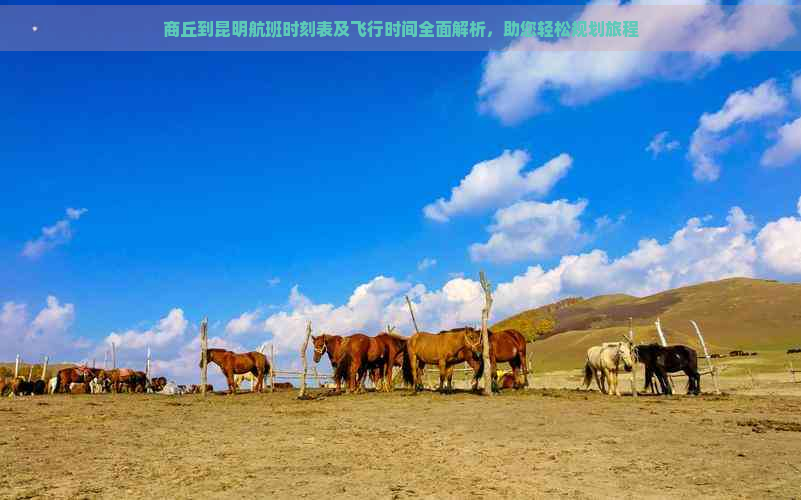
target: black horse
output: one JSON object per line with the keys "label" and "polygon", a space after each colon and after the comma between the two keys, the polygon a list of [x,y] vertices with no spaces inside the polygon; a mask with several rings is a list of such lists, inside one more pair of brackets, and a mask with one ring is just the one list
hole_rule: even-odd
{"label": "black horse", "polygon": [[645,364],[645,389],[652,385],[652,377],[656,376],[664,394],[672,394],[672,389],[669,382],[668,373],[683,371],[688,376],[688,387],[687,394],[700,395],[700,376],[697,363],[697,354],[695,350],[685,345],[675,345],[664,347],[658,344],[649,344],[635,346],[635,354],[639,362]]}

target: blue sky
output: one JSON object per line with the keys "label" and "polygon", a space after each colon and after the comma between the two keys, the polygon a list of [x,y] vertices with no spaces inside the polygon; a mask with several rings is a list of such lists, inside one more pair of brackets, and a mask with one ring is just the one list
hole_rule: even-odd
{"label": "blue sky", "polygon": [[[162,369],[177,379],[190,379],[188,354],[198,321],[207,314],[220,344],[251,349],[273,338],[288,356],[304,319],[335,333],[376,329],[390,321],[409,332],[399,305],[404,293],[414,297],[429,328],[476,321],[474,281],[482,268],[497,285],[531,278],[501,299],[498,317],[575,293],[650,292],[673,286],[740,274],[798,280],[801,273],[797,242],[800,238],[801,159],[784,153],[781,167],[762,166],[764,152],[776,143],[782,126],[794,122],[801,107],[791,88],[801,64],[799,53],[755,50],[743,57],[726,56],[678,78],[638,74],[600,95],[564,102],[565,90],[544,89],[538,96],[542,109],[511,124],[492,109],[492,98],[477,95],[490,66],[485,53],[8,53],[0,55],[0,172],[0,303],[5,304],[0,333],[8,349],[0,348],[1,358],[10,360],[18,349],[33,357],[47,353],[73,360],[100,356],[111,333],[153,344]],[[564,152],[572,159],[568,170],[546,192],[500,195],[502,201],[439,222],[424,215],[423,208],[441,198],[446,200],[476,164],[500,157],[505,150],[527,152],[531,159],[521,170],[526,174]],[[701,126],[701,115],[720,113],[732,93],[748,92],[769,81],[767,89],[783,100],[778,109],[746,114],[712,127],[720,173],[716,180],[696,179],[689,149]],[[565,257],[605,252],[609,261],[630,255],[646,237],[663,246],[659,257],[635,269],[592,268],[585,277],[573,268],[555,285],[551,277],[527,274],[532,265],[546,273],[559,267]],[[488,242],[494,213],[514,206],[541,214],[506,234],[515,250],[536,239],[544,251],[521,251],[512,260],[494,253],[482,260],[471,258],[470,245]],[[35,253],[23,250],[61,219],[70,230]],[[663,130],[679,146],[655,156],[645,148]],[[587,205],[574,217],[560,213],[555,201]],[[695,238],[670,246],[676,232],[689,227]],[[139,360],[142,346],[122,351],[122,359]],[[731,207],[741,208],[745,222],[732,222]],[[37,323],[50,295],[58,300]],[[88,210],[69,217],[66,208]],[[424,258],[437,263],[418,270]]]}

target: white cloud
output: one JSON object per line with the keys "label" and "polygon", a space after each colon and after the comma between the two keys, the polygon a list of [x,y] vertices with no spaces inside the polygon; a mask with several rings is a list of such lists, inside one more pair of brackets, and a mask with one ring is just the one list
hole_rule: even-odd
{"label": "white cloud", "polygon": [[25,243],[21,255],[33,259],[40,257],[48,251],[71,240],[73,235],[72,226],[72,222],[77,220],[89,210],[83,208],[79,209],[67,208],[65,218],[58,221],[53,225],[42,228],[40,237]]}
{"label": "white cloud", "polygon": [[792,95],[797,101],[801,101],[801,75],[797,75],[792,79],[791,88]]}
{"label": "white cloud", "polygon": [[791,276],[801,276],[801,198],[799,198],[797,208],[799,217],[785,217],[765,225],[759,233],[756,239],[758,245],[761,258],[767,268],[782,275]]}
{"label": "white cloud", "polygon": [[156,347],[161,347],[166,345],[183,336],[188,326],[188,322],[184,317],[184,313],[182,309],[178,308],[173,308],[164,318],[160,319],[154,327],[146,330],[135,330],[133,329],[122,332],[113,332],[106,337],[105,344],[114,343],[118,350],[130,350],[146,348],[147,346]]}
{"label": "white cloud", "polygon": [[513,261],[550,254],[556,254],[567,251],[585,239],[579,218],[584,211],[588,202],[583,200],[573,203],[563,199],[547,203],[532,201],[522,201],[497,211],[494,217],[494,224],[489,227],[491,235],[488,241],[482,244],[477,243],[470,246],[470,257],[476,261]]}
{"label": "white cloud", "polygon": [[728,149],[731,140],[723,134],[735,125],[758,121],[764,118],[781,113],[787,108],[787,100],[782,94],[774,80],[768,80],[753,89],[736,91],[729,96],[720,110],[714,113],[704,113],[699,120],[699,125],[693,134],[688,155],[693,164],[693,174],[696,180],[703,181],[714,181],[718,179],[720,174],[720,168],[714,159],[714,155]]}
{"label": "white cloud", "polygon": [[755,5],[751,2],[743,2],[732,9],[713,2],[667,2],[670,6],[656,6],[645,0],[636,0],[623,4],[616,2],[595,2],[585,7],[577,21],[605,21],[638,20],[640,29],[638,38],[616,38],[578,37],[560,38],[553,43],[527,37],[515,40],[504,51],[490,53],[486,59],[482,80],[478,93],[482,110],[497,116],[505,123],[515,123],[547,109],[544,97],[549,94],[557,95],[563,105],[575,105],[587,102],[620,90],[636,87],[649,80],[660,79],[687,79],[717,66],[724,57],[731,53],[744,54],[776,46],[795,33],[790,7],[785,5]]}
{"label": "white cloud", "polygon": [[426,257],[419,262],[416,268],[420,271],[430,268],[436,265],[437,264],[437,260],[435,259]]}
{"label": "white cloud", "polygon": [[278,285],[281,281],[279,277],[274,277],[267,280],[267,284],[271,287]]}
{"label": "white cloud", "polygon": [[669,131],[664,131],[656,134],[646,148],[646,152],[651,152],[653,158],[657,158],[662,152],[669,152],[677,149],[680,145],[677,140],[668,140]]}
{"label": "white cloud", "polygon": [[427,218],[440,222],[447,222],[452,216],[494,208],[517,201],[526,195],[545,196],[559,180],[565,176],[572,164],[572,158],[565,153],[553,158],[540,167],[528,172],[520,172],[530,160],[529,154],[523,150],[507,151],[499,157],[474,165],[469,174],[452,190],[449,200],[442,198],[424,207],[424,213]]}
{"label": "white cloud", "polygon": [[75,317],[73,304],[68,304],[60,305],[58,299],[54,296],[47,296],[46,308],[41,310],[34,319],[32,323],[32,331],[35,333],[58,333],[65,332],[71,325]]}
{"label": "white cloud", "polygon": [[801,156],[801,118],[799,118],[778,128],[778,139],[775,144],[766,150],[761,159],[761,165],[769,167],[773,167],[786,166]]}
{"label": "white cloud", "polygon": [[256,331],[258,327],[258,320],[261,315],[261,311],[257,310],[250,312],[246,312],[228,322],[225,328],[225,332],[229,334],[236,335]]}

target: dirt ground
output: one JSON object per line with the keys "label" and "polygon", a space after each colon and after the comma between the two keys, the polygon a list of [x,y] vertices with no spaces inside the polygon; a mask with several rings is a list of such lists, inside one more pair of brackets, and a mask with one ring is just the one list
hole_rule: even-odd
{"label": "dirt ground", "polygon": [[0,498],[115,498],[280,497],[453,498],[476,497],[535,498],[672,498],[701,495],[717,498],[801,498],[801,396],[706,395],[699,397],[611,397],[572,390],[534,389],[488,398],[466,393],[448,395],[426,392],[414,396],[405,391],[324,397],[310,401],[297,401],[295,392],[227,396],[91,395],[26,397],[0,400]]}

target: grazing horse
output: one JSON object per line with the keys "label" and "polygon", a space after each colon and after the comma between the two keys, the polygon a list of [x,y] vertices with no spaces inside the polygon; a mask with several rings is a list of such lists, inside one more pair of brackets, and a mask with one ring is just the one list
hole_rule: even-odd
{"label": "grazing horse", "polygon": [[[490,360],[493,383],[497,385],[497,362],[508,362],[513,370],[514,383],[513,388],[518,389],[528,386],[528,370],[526,348],[526,339],[519,331],[511,329],[498,331],[489,331],[488,336],[490,343]],[[475,372],[473,386],[477,387],[478,381],[483,374],[483,357],[479,357],[478,361],[480,365],[478,371]],[[522,383],[520,380],[522,370]]]}
{"label": "grazing horse", "polygon": [[127,388],[129,392],[135,392],[141,382],[139,373],[127,368],[119,368],[121,369],[104,370],[102,369],[98,371],[97,377],[102,386],[107,382],[110,384],[112,393],[120,393],[123,387]]}
{"label": "grazing horse", "polygon": [[82,366],[60,369],[57,374],[57,381],[56,392],[70,392],[71,383],[80,383],[84,385],[87,393],[89,393],[89,383],[97,376],[98,370]]}
{"label": "grazing horse", "polygon": [[[318,364],[323,354],[327,354],[333,371],[336,371],[337,361],[341,344],[344,340],[342,336],[336,335],[330,335],[324,334],[317,337],[311,336],[314,348],[314,362]],[[341,379],[335,379],[337,392],[341,392]]]}
{"label": "grazing horse", "polygon": [[700,375],[697,364],[697,354],[695,350],[685,345],[673,345],[664,347],[658,344],[648,344],[635,346],[635,354],[640,362],[645,365],[645,388],[652,384],[652,377],[656,376],[664,394],[672,395],[672,390],[667,373],[682,371],[688,376],[688,385],[687,394],[700,395]]}
{"label": "grazing horse", "polygon": [[[632,356],[630,343],[626,342],[617,342],[591,347],[587,352],[587,360],[585,366],[584,387],[589,389],[593,376],[601,392],[621,396],[618,384],[618,372],[622,361],[626,371],[631,371],[634,363]],[[607,380],[609,384],[608,391],[606,385]]]}
{"label": "grazing horse", "polygon": [[[417,392],[422,373],[420,363],[437,365],[440,373],[440,383],[439,390],[444,392],[446,379],[452,376],[452,366],[470,360],[481,353],[482,346],[480,332],[472,328],[460,328],[435,334],[424,332],[419,332],[411,336],[407,343],[407,347],[404,352],[403,367],[404,381],[413,386],[413,390]],[[450,383],[446,392],[453,391]]]}
{"label": "grazing horse", "polygon": [[[207,359],[209,363],[214,363],[218,365],[227,379],[229,394],[234,394],[236,391],[236,385],[234,381],[234,374],[252,373],[257,378],[256,391],[261,392],[263,388],[263,381],[266,373],[270,373],[271,367],[264,354],[258,352],[236,353],[222,349],[207,349]],[[200,364],[202,367],[202,359]]]}
{"label": "grazing horse", "polygon": [[16,396],[27,395],[32,395],[34,391],[34,383],[28,381],[22,377],[18,377],[11,381],[11,393]]}

